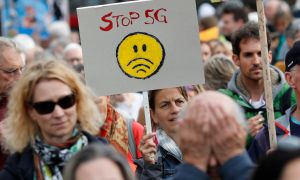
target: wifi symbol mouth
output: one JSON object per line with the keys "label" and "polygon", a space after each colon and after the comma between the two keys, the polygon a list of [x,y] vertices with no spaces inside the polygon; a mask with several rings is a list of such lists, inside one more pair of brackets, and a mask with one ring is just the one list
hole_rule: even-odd
{"label": "wifi symbol mouth", "polygon": [[134,66],[133,67],[132,69],[140,68],[135,72],[137,73],[142,72],[146,73],[146,70],[140,67],[144,67],[150,70],[150,66],[143,64],[138,64]]}
{"label": "wifi symbol mouth", "polygon": [[132,63],[138,60],[144,60],[152,64],[153,66],[154,63],[150,60],[146,58],[136,58],[130,61],[129,62],[127,65],[128,66]]}

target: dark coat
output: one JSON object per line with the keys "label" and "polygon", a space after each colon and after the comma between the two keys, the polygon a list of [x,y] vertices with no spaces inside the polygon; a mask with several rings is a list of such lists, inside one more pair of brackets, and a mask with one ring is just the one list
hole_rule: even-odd
{"label": "dark coat", "polygon": [[[250,180],[253,172],[255,168],[255,166],[250,159],[247,153],[246,152],[242,154],[234,157],[224,163],[220,168],[220,175],[222,180]],[[192,165],[190,164],[184,163],[177,167],[177,173],[169,180],[184,180],[182,179],[193,180],[210,180],[210,177],[204,172]]]}
{"label": "dark coat", "polygon": [[160,179],[166,179],[172,177],[176,172],[176,167],[184,162],[181,160],[177,158],[172,154],[163,148],[159,145],[158,146],[157,152],[158,156],[158,159],[156,164],[148,164],[143,161],[143,159],[139,159],[134,162],[137,164],[136,175],[139,180]]}
{"label": "dark coat", "polygon": [[[268,128],[266,124],[264,126],[255,137],[249,149],[248,150],[249,156],[251,157],[252,161],[256,163],[260,160],[267,155],[267,151],[270,149],[269,134]],[[294,105],[286,111],[286,114],[275,120],[275,125],[277,140],[288,136],[291,134],[290,129],[290,120],[292,112],[296,109],[296,106]]]}
{"label": "dark coat", "polygon": [[[7,180],[33,180],[34,176],[35,169],[34,166],[33,153],[34,155],[33,149],[29,146],[28,145],[22,153],[16,153],[10,156],[6,162],[4,169],[0,171],[0,179]],[[82,133],[87,137],[89,143],[94,143],[98,142],[102,144],[107,144],[106,140],[102,138],[98,138],[89,134],[85,132]]]}

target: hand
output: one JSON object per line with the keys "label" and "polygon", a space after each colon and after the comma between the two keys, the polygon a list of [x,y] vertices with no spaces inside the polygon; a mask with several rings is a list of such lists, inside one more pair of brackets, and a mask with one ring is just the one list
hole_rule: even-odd
{"label": "hand", "polygon": [[258,114],[256,116],[249,118],[247,122],[248,122],[248,126],[250,131],[251,136],[254,137],[263,127],[263,123],[264,119],[262,115]]}
{"label": "hand", "polygon": [[213,152],[215,156],[222,166],[227,160],[228,160],[236,156],[241,154],[245,151],[244,147],[246,142],[246,132],[245,128],[240,125],[237,121],[235,115],[236,112],[233,111],[233,108],[230,110],[223,107],[214,105],[209,107],[211,113],[214,118],[210,121],[211,131],[212,136],[210,140],[211,140]]}
{"label": "hand", "polygon": [[[179,128],[178,135],[176,138],[176,142],[180,148],[182,152],[183,156],[185,162],[192,164],[206,173],[209,156],[210,158],[211,148],[209,142],[209,130],[210,132],[209,124],[210,116],[207,112],[207,109],[203,103],[196,99],[188,104],[186,115],[184,118],[184,120],[179,123]],[[201,108],[198,107],[201,106]]]}
{"label": "hand", "polygon": [[155,135],[155,133],[146,134],[146,128],[144,128],[144,134],[140,143],[138,147],[139,151],[140,151],[145,162],[146,163],[151,164],[155,164],[156,151],[157,149],[156,145],[153,140],[153,138]]}

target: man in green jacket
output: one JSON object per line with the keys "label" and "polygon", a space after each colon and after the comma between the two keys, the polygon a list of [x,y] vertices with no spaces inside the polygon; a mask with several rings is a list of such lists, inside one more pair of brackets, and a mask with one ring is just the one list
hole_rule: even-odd
{"label": "man in green jacket", "polygon": [[[247,118],[250,132],[247,142],[247,146],[248,148],[253,138],[263,126],[263,122],[266,123],[265,119],[267,119],[266,114],[266,105],[264,91],[263,76],[261,52],[261,48],[259,36],[259,27],[257,23],[253,22],[248,22],[247,24],[237,31],[236,31],[232,37],[233,57],[234,63],[240,68],[234,74],[228,84],[227,89],[220,89],[219,91],[231,97],[244,109],[246,117]],[[295,103],[295,96],[291,89],[286,82],[283,73],[275,67],[270,65],[270,69],[272,86],[273,103],[274,107],[275,118],[277,118],[284,114],[286,109],[288,109],[291,105]],[[272,59],[272,52],[268,51],[269,63]],[[268,49],[270,49],[270,39],[267,33],[268,41]]]}

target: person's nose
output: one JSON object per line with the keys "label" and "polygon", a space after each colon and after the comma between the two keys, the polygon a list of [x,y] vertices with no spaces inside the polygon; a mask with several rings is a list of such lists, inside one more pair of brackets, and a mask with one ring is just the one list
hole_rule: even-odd
{"label": "person's nose", "polygon": [[255,54],[253,60],[253,64],[254,64],[258,65],[262,63],[261,60],[261,56],[260,56],[257,54]]}
{"label": "person's nose", "polygon": [[179,113],[181,108],[174,102],[172,102],[171,105],[171,112],[174,113]]}
{"label": "person's nose", "polygon": [[53,112],[52,112],[54,117],[62,117],[64,114],[64,110],[65,109],[61,108],[57,103],[54,108]]}

